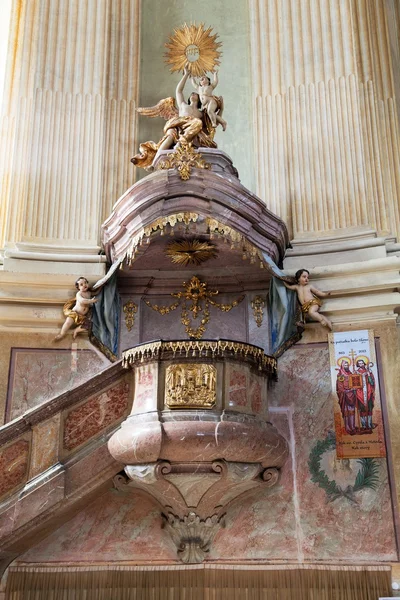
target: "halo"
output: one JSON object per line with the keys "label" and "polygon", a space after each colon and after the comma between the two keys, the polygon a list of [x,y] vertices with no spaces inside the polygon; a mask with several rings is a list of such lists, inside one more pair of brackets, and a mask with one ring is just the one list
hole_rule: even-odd
{"label": "halo", "polygon": [[370,362],[370,360],[367,356],[363,355],[359,355],[361,356],[357,356],[355,360],[355,365],[357,365],[357,361],[362,359],[367,366]]}
{"label": "halo", "polygon": [[210,26],[207,30],[202,22],[198,27],[194,24],[188,25],[186,23],[179,29],[175,29],[173,35],[169,37],[169,41],[165,45],[168,50],[165,54],[165,60],[167,64],[172,65],[170,68],[171,72],[182,71],[187,63],[189,63],[192,76],[198,77],[204,74],[208,71],[213,72],[216,65],[220,64],[219,59],[222,53],[217,49],[223,45],[216,41],[218,34],[211,35],[212,29]]}
{"label": "halo", "polygon": [[348,361],[349,365],[351,365],[351,359],[349,357],[345,356],[342,356],[338,358],[337,363],[340,368],[344,360]]}

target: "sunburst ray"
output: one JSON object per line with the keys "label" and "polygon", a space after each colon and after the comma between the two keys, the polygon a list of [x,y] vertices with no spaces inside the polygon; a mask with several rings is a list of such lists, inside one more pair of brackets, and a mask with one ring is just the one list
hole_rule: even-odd
{"label": "sunburst ray", "polygon": [[[192,76],[198,77],[204,74],[208,71],[214,71],[215,67],[220,64],[219,60],[221,53],[219,48],[223,45],[217,41],[218,34],[212,34],[212,27],[206,29],[202,22],[198,27],[194,24],[188,25],[186,23],[179,29],[175,29],[173,34],[165,45],[167,49],[165,56],[165,60],[170,66],[171,72],[182,71],[188,61],[189,63]],[[189,47],[196,47],[198,54],[197,59],[191,62],[188,57],[188,51]]]}
{"label": "sunburst ray", "polygon": [[174,263],[182,266],[193,265],[199,266],[201,263],[205,262],[211,258],[217,258],[218,252],[214,244],[206,241],[201,241],[196,239],[192,240],[187,240],[183,239],[171,242],[166,249],[165,253],[171,260]]}

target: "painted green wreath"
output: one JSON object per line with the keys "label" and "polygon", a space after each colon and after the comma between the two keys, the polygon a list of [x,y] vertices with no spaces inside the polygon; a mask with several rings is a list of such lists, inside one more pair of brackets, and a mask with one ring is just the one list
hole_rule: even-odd
{"label": "painted green wreath", "polygon": [[321,441],[317,441],[310,453],[308,464],[311,475],[311,480],[324,490],[327,495],[328,502],[331,502],[341,497],[347,498],[351,502],[358,503],[355,497],[355,493],[363,489],[368,488],[376,490],[379,482],[379,464],[374,458],[363,458],[356,461],[362,466],[357,474],[355,481],[353,485],[348,485],[344,490],[333,480],[329,479],[326,473],[321,467],[321,461],[322,457],[325,452],[336,448],[335,434],[329,433],[327,437]]}

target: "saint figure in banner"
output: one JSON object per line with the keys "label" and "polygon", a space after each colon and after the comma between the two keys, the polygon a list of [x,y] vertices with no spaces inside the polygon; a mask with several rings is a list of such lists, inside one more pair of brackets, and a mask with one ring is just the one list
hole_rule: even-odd
{"label": "saint figure in banner", "polygon": [[352,371],[349,357],[341,357],[338,361],[339,368],[337,373],[336,388],[337,395],[346,433],[351,435],[360,434],[370,434],[376,426],[372,421],[373,410],[375,401],[375,379],[371,369],[373,365],[366,356],[359,356],[353,365]]}
{"label": "saint figure in banner", "polygon": [[372,417],[375,400],[375,379],[371,369],[372,369],[373,364],[369,362],[368,357],[358,357],[356,361],[356,368],[355,373],[361,377],[360,385],[357,389],[356,393],[357,397],[357,407],[360,417],[361,428],[360,433],[372,433],[372,431],[376,426],[372,421]]}
{"label": "saint figure in banner", "polygon": [[353,435],[357,432],[356,427],[355,415],[357,398],[356,391],[352,386],[352,373],[350,369],[350,360],[346,358],[343,358],[338,361],[340,367],[337,375],[336,390],[343,419],[346,432],[351,435]]}
{"label": "saint figure in banner", "polygon": [[376,366],[375,340],[373,330],[354,330],[345,332],[335,332],[329,335],[329,344],[332,388],[336,393],[334,397],[334,418],[336,438],[336,453],[338,459],[370,458],[385,457],[386,453],[384,429],[380,391],[378,370]]}

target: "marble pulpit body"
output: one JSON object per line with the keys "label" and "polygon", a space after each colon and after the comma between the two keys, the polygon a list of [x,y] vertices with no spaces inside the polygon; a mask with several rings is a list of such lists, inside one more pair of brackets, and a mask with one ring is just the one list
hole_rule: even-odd
{"label": "marble pulpit body", "polygon": [[276,484],[288,453],[287,442],[268,421],[268,395],[277,376],[277,360],[270,352],[269,301],[268,293],[271,274],[266,261],[269,257],[278,265],[282,260],[288,240],[285,224],[268,210],[263,202],[241,185],[237,172],[228,156],[219,150],[200,149],[201,166],[185,165],[190,174],[185,178],[168,155],[159,157],[155,171],[135,184],[118,200],[110,217],[103,225],[103,242],[112,271],[117,270],[118,289],[121,299],[120,326],[120,349],[125,367],[134,371],[134,400],[131,414],[109,441],[109,452],[125,466],[125,472],[116,478],[115,485],[127,493],[140,489],[151,494],[159,505],[168,529],[184,562],[198,562],[204,559],[231,503],[249,491]]}

